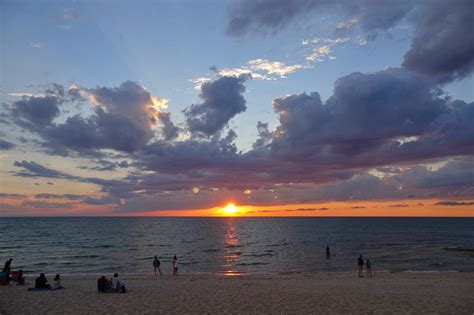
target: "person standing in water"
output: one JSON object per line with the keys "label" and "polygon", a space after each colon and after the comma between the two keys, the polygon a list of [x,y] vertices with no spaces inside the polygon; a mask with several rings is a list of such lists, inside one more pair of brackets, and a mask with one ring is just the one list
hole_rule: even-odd
{"label": "person standing in water", "polygon": [[363,277],[363,271],[364,261],[362,255],[360,255],[357,261],[358,263],[358,275],[359,277]]}
{"label": "person standing in water", "polygon": [[154,256],[153,267],[154,265],[154,273],[156,277],[157,273],[157,269],[159,272],[160,276],[162,276],[161,268],[160,267],[161,263],[159,259],[158,260],[157,256]]}
{"label": "person standing in water", "polygon": [[178,276],[178,260],[176,255],[174,255],[173,260],[173,274],[174,276]]}

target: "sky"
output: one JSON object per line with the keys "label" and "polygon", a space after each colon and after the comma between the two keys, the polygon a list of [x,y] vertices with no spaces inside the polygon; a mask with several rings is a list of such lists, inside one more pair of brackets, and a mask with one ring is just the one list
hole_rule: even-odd
{"label": "sky", "polygon": [[234,215],[259,216],[474,216],[474,32],[474,1],[359,0],[153,1],[54,1],[2,0],[0,10],[0,216],[211,216]]}

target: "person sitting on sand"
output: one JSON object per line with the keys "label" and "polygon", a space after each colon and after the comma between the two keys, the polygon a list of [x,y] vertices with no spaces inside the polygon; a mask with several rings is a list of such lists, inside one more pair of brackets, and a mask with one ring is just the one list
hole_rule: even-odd
{"label": "person sitting on sand", "polygon": [[20,269],[19,271],[10,273],[12,274],[11,280],[16,283],[20,285],[26,284],[25,283],[25,277],[23,275],[23,271]]}
{"label": "person sitting on sand", "polygon": [[358,275],[359,277],[363,277],[363,271],[364,261],[362,255],[360,255],[357,261],[358,263]]}
{"label": "person sitting on sand", "polygon": [[49,289],[52,287],[49,285],[44,273],[41,273],[39,277],[37,278],[36,279],[35,284],[35,288],[40,289]]}
{"label": "person sitting on sand", "polygon": [[111,287],[110,283],[106,278],[105,276],[101,276],[98,280],[97,283],[98,292],[101,293],[105,293],[109,292]]}
{"label": "person sitting on sand", "polygon": [[159,259],[158,260],[157,256],[154,256],[153,267],[154,265],[154,273],[156,277],[157,273],[157,269],[158,270],[160,275],[162,276],[161,268],[160,267],[161,263]]}
{"label": "person sitting on sand", "polygon": [[53,280],[51,287],[52,290],[55,290],[65,288],[61,285],[60,278],[60,274],[56,274],[56,275]]}
{"label": "person sitting on sand", "polygon": [[372,264],[370,260],[367,258],[365,263],[366,267],[367,277],[372,277],[372,273],[371,268]]}
{"label": "person sitting on sand", "polygon": [[115,292],[126,293],[125,283],[119,279],[118,275],[119,274],[115,273],[112,280],[112,290]]}
{"label": "person sitting on sand", "polygon": [[174,255],[173,260],[173,274],[174,276],[178,276],[178,260],[176,255]]}

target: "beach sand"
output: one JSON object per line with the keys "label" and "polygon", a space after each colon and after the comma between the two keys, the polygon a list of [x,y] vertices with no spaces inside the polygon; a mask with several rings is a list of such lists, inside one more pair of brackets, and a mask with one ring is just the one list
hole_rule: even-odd
{"label": "beach sand", "polygon": [[103,314],[208,313],[214,314],[231,313],[271,313],[302,314],[306,313],[369,314],[402,314],[409,313],[474,314],[474,273],[377,273],[374,278],[358,278],[355,273],[297,273],[290,274],[231,276],[203,275],[157,276],[122,276],[129,292],[125,294],[98,294],[96,288],[96,277],[63,276],[62,283],[68,289],[46,292],[27,292],[27,287],[32,286],[34,278],[27,278],[28,285],[0,287],[0,314],[73,314],[85,313]]}

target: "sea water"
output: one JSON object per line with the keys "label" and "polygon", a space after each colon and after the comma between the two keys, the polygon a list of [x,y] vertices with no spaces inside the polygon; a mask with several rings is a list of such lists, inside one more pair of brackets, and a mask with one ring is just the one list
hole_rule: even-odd
{"label": "sea water", "polygon": [[[155,254],[161,261],[162,272],[170,275],[173,255],[178,257],[180,273],[206,273],[225,274],[352,271],[356,269],[356,260],[361,253],[365,259],[370,257],[374,271],[474,271],[474,257],[472,253],[445,249],[450,248],[474,248],[474,218],[237,218],[180,218],[134,217],[12,218],[0,217],[0,263],[13,257],[12,270],[23,269],[25,274],[37,274],[41,272],[52,274],[108,274],[115,272],[130,274],[153,273],[152,261]],[[326,256],[326,245],[330,247],[330,257]]]}

